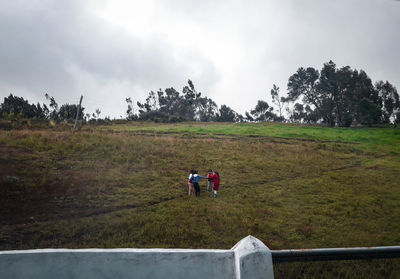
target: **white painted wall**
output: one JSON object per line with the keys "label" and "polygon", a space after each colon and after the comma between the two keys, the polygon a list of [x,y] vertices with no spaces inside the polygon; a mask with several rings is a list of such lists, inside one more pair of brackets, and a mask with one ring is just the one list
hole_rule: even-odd
{"label": "white painted wall", "polygon": [[260,278],[273,279],[272,257],[268,248],[261,241],[251,236],[243,239],[230,250],[173,249],[46,249],[11,251],[0,251],[0,278],[4,279],[51,278],[83,278],[87,279],[118,278],[195,278],[208,279],[218,278],[225,279],[245,279],[249,278],[256,279]]}

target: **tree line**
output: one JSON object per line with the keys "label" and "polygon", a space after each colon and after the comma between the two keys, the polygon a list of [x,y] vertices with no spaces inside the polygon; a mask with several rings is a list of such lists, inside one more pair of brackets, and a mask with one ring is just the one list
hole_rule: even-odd
{"label": "tree line", "polygon": [[[56,101],[54,97],[44,94],[49,103],[48,105],[39,103],[35,104],[30,104],[29,101],[17,96],[11,94],[7,97],[5,97],[3,103],[0,104],[0,118],[12,120],[19,119],[42,119],[53,120],[57,122],[62,121],[70,121],[75,119],[78,111],[78,104],[71,104],[67,103],[60,106]],[[78,120],[89,121],[89,122],[103,120],[99,116],[101,112],[98,108],[93,114],[85,113],[85,109],[82,105],[79,111]],[[104,119],[109,121],[109,118]]]}
{"label": "tree line", "polygon": [[[346,127],[359,124],[368,125],[383,123],[400,120],[400,106],[399,95],[396,88],[388,82],[380,81],[373,83],[364,70],[358,71],[347,66],[338,68],[334,62],[330,61],[323,65],[321,70],[310,67],[306,68],[300,67],[288,80],[286,96],[281,96],[279,87],[274,84],[270,92],[273,105],[263,100],[259,100],[253,109],[249,110],[243,115],[235,111],[226,105],[219,106],[211,99],[198,92],[190,79],[180,92],[172,87],[164,90],[150,91],[146,99],[135,103],[130,97],[125,99],[127,104],[126,119],[133,121],[139,120],[143,121],[148,120],[160,122],[198,121],[235,122],[289,122],[314,124],[321,123],[330,126],[337,126]],[[0,118],[28,118],[51,119],[58,121],[66,121],[75,118],[78,106],[74,104],[64,104],[59,106],[53,97],[45,95],[50,105],[32,104],[20,97],[10,94],[0,106]],[[100,121],[100,109],[96,109],[96,114],[84,113],[83,106],[78,119],[86,121]]]}
{"label": "tree line", "polygon": [[347,66],[338,69],[333,61],[326,62],[320,71],[310,67],[305,69],[300,67],[289,79],[287,97],[282,100],[286,103],[294,103],[294,108],[290,116],[289,120],[311,123],[324,123],[330,126],[349,126],[353,124],[361,124],[388,123],[392,120],[396,119],[400,119],[400,105],[398,92],[394,86],[388,82],[379,81],[374,84],[364,70],[356,71]]}

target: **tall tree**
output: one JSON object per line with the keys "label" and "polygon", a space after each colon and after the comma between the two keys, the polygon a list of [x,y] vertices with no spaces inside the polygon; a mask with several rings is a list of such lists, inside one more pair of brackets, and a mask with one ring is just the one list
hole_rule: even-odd
{"label": "tall tree", "polygon": [[31,104],[26,100],[24,98],[15,96],[11,94],[7,97],[5,97],[3,102],[0,106],[0,117],[11,117],[32,118],[46,118],[48,113],[48,109],[45,105],[41,106],[38,102],[37,105]]}
{"label": "tall tree", "polygon": [[305,69],[301,67],[297,71],[296,73],[289,77],[288,86],[288,94],[287,101],[295,101],[301,97],[304,103],[312,104],[314,106],[318,109],[320,108],[320,99],[316,87],[319,77],[319,71],[311,67]]}
{"label": "tall tree", "polygon": [[206,122],[215,120],[218,110],[218,108],[215,102],[211,99],[206,97],[201,97],[203,98],[198,98],[196,102],[196,120],[204,121]]}
{"label": "tall tree", "polygon": [[278,116],[274,113],[273,112],[273,107],[269,106],[267,102],[260,100],[257,103],[256,107],[252,110],[250,111],[251,117],[247,119],[250,121],[274,121],[276,120]]}
{"label": "tall tree", "polygon": [[340,93],[338,87],[338,81],[336,75],[336,65],[331,61],[327,62],[329,63],[325,63],[320,73],[319,79],[316,88],[320,101],[320,112],[323,117],[323,121],[331,126],[334,126],[336,122],[336,117],[341,117],[340,102]]}
{"label": "tall tree", "polygon": [[125,99],[128,106],[126,113],[127,117],[127,120],[135,120],[137,117],[134,112],[133,106],[133,102],[131,98],[129,97]]}
{"label": "tall tree", "polygon": [[272,101],[274,104],[278,106],[280,122],[284,120],[284,117],[282,115],[282,110],[283,110],[285,105],[285,101],[286,101],[284,97],[280,97],[279,91],[279,87],[278,87],[274,84],[273,83],[273,87],[270,92],[271,93]]}
{"label": "tall tree", "polygon": [[98,107],[95,111],[96,113],[96,117],[97,115],[96,119],[99,119],[99,117],[101,113],[101,112],[99,108]]}
{"label": "tall tree", "polygon": [[[74,104],[63,104],[60,108],[58,112],[58,117],[56,117],[60,120],[72,120],[76,118],[77,113],[78,109],[78,105]],[[81,107],[81,113],[79,113],[79,115],[78,120],[82,120],[84,115],[84,107]]]}
{"label": "tall tree", "polygon": [[307,116],[305,111],[304,109],[304,105],[300,103],[295,103],[294,106],[294,108],[290,116],[290,120],[297,123],[300,123],[304,122]]}
{"label": "tall tree", "polygon": [[396,88],[391,84],[387,81],[385,82],[381,81],[377,81],[379,82],[376,82],[375,87],[378,93],[379,99],[379,105],[382,111],[382,122],[387,123],[391,122],[390,121],[392,117],[393,119],[395,115],[399,110],[400,112],[400,106],[399,95]]}
{"label": "tall tree", "polygon": [[[398,95],[396,90],[391,85],[380,82],[374,87],[371,80],[364,71],[353,70],[348,66],[337,69],[335,62],[330,61],[324,64],[320,72],[312,68],[299,68],[297,72],[290,77],[288,83],[288,101],[294,102],[301,98],[303,104],[308,105],[307,112],[305,116],[298,105],[292,117],[296,118],[304,116],[311,121],[322,122],[332,126],[336,125],[341,126],[349,126],[353,123],[365,123],[387,121],[391,118],[398,107]],[[379,111],[381,111],[382,119],[376,116]],[[371,113],[369,117],[365,115]]]}
{"label": "tall tree", "polygon": [[359,115],[360,123],[369,126],[375,123],[379,123],[379,122],[381,115],[381,109],[372,101],[366,98],[363,98],[359,103],[358,109]]}
{"label": "tall tree", "polygon": [[50,97],[46,92],[45,97],[50,103],[49,105],[52,110],[50,111],[49,116],[50,118],[54,120],[58,120],[59,118],[58,110],[58,106],[57,102],[56,102],[54,97]]}
{"label": "tall tree", "polygon": [[192,81],[188,79],[188,85],[184,86],[182,90],[182,94],[173,88],[166,88],[164,91],[160,89],[157,93],[150,92],[144,103],[137,102],[139,109],[139,119],[149,119],[163,121],[181,121],[185,120],[192,121],[194,120],[199,121],[214,121],[218,110],[218,108],[215,102],[211,99],[206,97],[202,97],[200,92],[196,90]]}
{"label": "tall tree", "polygon": [[219,110],[216,117],[216,121],[221,122],[238,122],[243,120],[243,116],[242,116],[236,112],[228,106],[224,105],[222,105]]}

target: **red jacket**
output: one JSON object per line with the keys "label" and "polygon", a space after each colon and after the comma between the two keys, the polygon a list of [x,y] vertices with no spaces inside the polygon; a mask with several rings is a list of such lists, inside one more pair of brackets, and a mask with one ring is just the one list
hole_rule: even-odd
{"label": "red jacket", "polygon": [[220,184],[220,180],[218,175],[217,174],[213,174],[211,177],[213,180],[215,186],[218,186]]}

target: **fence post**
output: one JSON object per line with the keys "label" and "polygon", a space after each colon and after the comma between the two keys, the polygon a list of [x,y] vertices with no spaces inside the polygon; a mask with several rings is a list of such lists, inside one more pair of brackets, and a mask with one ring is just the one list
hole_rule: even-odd
{"label": "fence post", "polygon": [[77,110],[75,122],[73,129],[73,133],[74,135],[75,131],[77,124],[78,120],[81,107],[82,99],[83,99],[83,95],[81,95],[79,105],[77,106]]}
{"label": "fence post", "polygon": [[273,266],[272,261],[272,257],[270,249],[266,246],[258,239],[250,235],[249,235],[236,244],[232,249],[234,251],[235,257],[236,279],[274,279]]}

